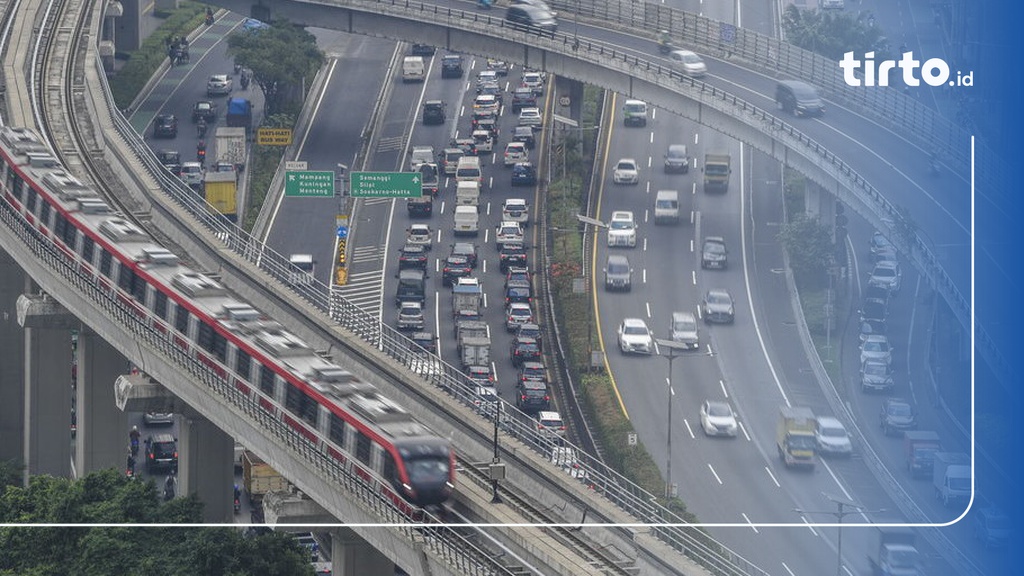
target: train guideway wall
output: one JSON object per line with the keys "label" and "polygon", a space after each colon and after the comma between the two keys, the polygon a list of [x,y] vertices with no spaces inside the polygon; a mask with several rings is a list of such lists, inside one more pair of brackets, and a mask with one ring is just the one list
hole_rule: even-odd
{"label": "train guideway wall", "polygon": [[9,320],[16,317],[17,302],[27,288],[26,284],[31,282],[17,263],[6,251],[0,250],[0,315],[8,320],[0,324],[0,347],[4,352],[2,357],[6,361],[0,361],[0,460],[7,461],[23,458],[25,412],[24,414],[25,388],[21,384],[24,380],[24,360],[9,362],[7,358],[24,359],[25,341],[23,329],[15,322]]}

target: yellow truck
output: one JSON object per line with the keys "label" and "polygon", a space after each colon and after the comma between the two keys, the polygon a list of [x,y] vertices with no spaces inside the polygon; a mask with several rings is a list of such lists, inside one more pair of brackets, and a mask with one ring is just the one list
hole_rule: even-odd
{"label": "yellow truck", "polygon": [[731,158],[730,154],[716,153],[705,154],[704,163],[702,167],[704,192],[727,192],[729,184],[729,180],[731,172]]}
{"label": "yellow truck", "polygon": [[267,492],[276,491],[285,491],[289,489],[289,482],[274,469],[250,450],[245,450],[242,457],[243,475],[243,485],[251,502],[256,503],[261,502],[263,497]]}
{"label": "yellow truck", "polygon": [[782,406],[780,410],[776,439],[778,453],[781,461],[788,467],[799,466],[813,468],[815,464],[815,457],[816,441],[815,437],[816,423],[815,417],[810,409],[805,407],[798,407]]}
{"label": "yellow truck", "polygon": [[237,222],[237,188],[236,171],[208,171],[204,176],[203,182],[205,198],[210,205],[219,213],[232,222]]}

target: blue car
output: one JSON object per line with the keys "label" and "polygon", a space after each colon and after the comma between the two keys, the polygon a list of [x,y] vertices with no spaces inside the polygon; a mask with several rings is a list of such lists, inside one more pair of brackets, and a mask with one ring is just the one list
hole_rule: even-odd
{"label": "blue car", "polygon": [[514,164],[511,177],[511,186],[532,186],[537,184],[537,176],[536,169],[530,162],[522,162]]}

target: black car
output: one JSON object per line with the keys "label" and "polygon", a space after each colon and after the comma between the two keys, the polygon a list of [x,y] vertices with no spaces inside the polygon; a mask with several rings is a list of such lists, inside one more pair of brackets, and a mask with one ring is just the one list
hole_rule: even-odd
{"label": "black car", "polygon": [[457,242],[452,244],[451,255],[461,255],[467,258],[471,267],[476,268],[478,259],[477,250],[477,246],[470,242]]}
{"label": "black car", "polygon": [[527,267],[511,267],[506,270],[505,289],[514,286],[522,286],[531,287],[531,276]]}
{"label": "black car", "polygon": [[728,264],[727,256],[728,252],[724,239],[716,236],[709,236],[704,239],[702,247],[701,267],[704,269],[714,268],[719,269],[725,269]]}
{"label": "black car", "polygon": [[471,380],[483,386],[495,386],[495,377],[490,367],[481,365],[472,365],[466,367],[464,371],[469,378]]}
{"label": "black car", "polygon": [[542,357],[541,350],[539,344],[533,339],[525,336],[521,337],[517,336],[512,342],[510,348],[510,358],[514,366],[520,366],[529,361],[539,361]]}
{"label": "black car", "polygon": [[506,21],[513,24],[536,30],[553,33],[557,30],[557,22],[553,13],[545,6],[525,4],[510,6],[506,11]]}
{"label": "black car", "polygon": [[882,402],[880,413],[880,426],[886,436],[896,433],[917,428],[916,415],[914,408],[908,401],[900,398],[888,398]]}
{"label": "black car", "polygon": [[506,288],[505,297],[505,305],[515,302],[530,304],[532,301],[532,294],[529,285],[523,286],[517,286],[513,285]]}
{"label": "black car", "polygon": [[527,87],[517,87],[512,94],[511,105],[513,113],[518,113],[522,108],[533,107],[537,107],[537,97],[531,88]]}
{"label": "black car", "polygon": [[805,116],[819,116],[824,114],[825,108],[823,102],[814,87],[801,81],[781,81],[777,84],[775,100],[779,108],[785,112],[789,112],[798,117]]}
{"label": "black car", "polygon": [[428,195],[416,198],[409,198],[407,201],[407,210],[410,217],[430,217],[432,214],[432,197]]}
{"label": "black car", "polygon": [[205,122],[210,123],[216,120],[217,114],[217,107],[215,103],[207,100],[201,100],[196,102],[193,108],[191,117],[193,122],[198,122],[201,117]]}
{"label": "black car", "polygon": [[542,341],[542,332],[540,327],[538,324],[530,323],[520,324],[516,332],[516,337],[526,337],[531,338],[537,343],[538,347],[543,348]]}
{"label": "black car", "polygon": [[400,249],[399,264],[399,269],[419,269],[426,270],[428,263],[428,258],[425,246],[418,244],[406,244]]}
{"label": "black car", "polygon": [[537,184],[537,176],[536,169],[530,162],[521,162],[513,165],[511,177],[511,186],[532,186]]}
{"label": "black car", "polygon": [[422,121],[424,125],[436,125],[443,124],[446,120],[446,107],[444,102],[440,100],[429,100],[424,103],[423,108],[423,114]]}
{"label": "black car", "polygon": [[547,373],[546,368],[542,362],[532,361],[528,361],[521,366],[518,373],[518,382],[529,381],[547,382]]}
{"label": "black car", "polygon": [[422,184],[421,188],[424,195],[436,196],[439,190],[440,181],[438,164],[432,162],[428,162],[420,165],[418,169],[421,175],[421,179]]}
{"label": "black car", "polygon": [[521,410],[528,413],[534,413],[550,409],[551,404],[549,392],[545,382],[537,380],[521,380],[517,383],[516,392],[516,406]]}
{"label": "black car", "polygon": [[884,325],[887,317],[887,301],[873,298],[871,299],[865,299],[860,310],[860,320],[862,323],[870,321]]}
{"label": "black car", "polygon": [[688,173],[689,169],[689,158],[687,148],[685,144],[672,144],[668,146],[664,159],[664,173]]}
{"label": "black car", "polygon": [[157,157],[161,164],[167,168],[173,175],[180,176],[181,168],[181,161],[179,152],[165,149],[157,152]]}
{"label": "black car", "polygon": [[446,259],[442,271],[442,281],[445,286],[450,286],[454,285],[458,278],[469,277],[472,273],[472,269],[466,256],[451,254]]}
{"label": "black car", "polygon": [[176,138],[178,129],[178,122],[176,117],[172,114],[160,114],[154,119],[153,138]]}
{"label": "black car", "polygon": [[429,353],[437,353],[437,348],[436,339],[433,333],[429,332],[416,332],[410,335],[411,343],[410,348],[415,351],[423,350]]}
{"label": "black car", "polygon": [[497,118],[496,116],[488,116],[473,121],[472,123],[474,131],[479,130],[487,130],[495,141],[498,139],[500,130]]}
{"label": "black car", "polygon": [[178,464],[178,454],[176,440],[171,434],[157,434],[146,439],[146,468],[147,472],[167,471],[169,472],[175,470]]}
{"label": "black car", "polygon": [[414,56],[433,56],[437,49],[433,46],[425,44],[416,43],[411,46],[410,54]]}
{"label": "black car", "polygon": [[511,267],[523,267],[527,266],[528,254],[524,244],[516,242],[503,243],[499,252],[499,266],[501,271],[505,272]]}
{"label": "black car", "polygon": [[447,54],[442,57],[441,64],[441,78],[461,78],[463,75],[463,60],[462,56],[455,54]]}
{"label": "black car", "polygon": [[529,126],[518,126],[513,129],[511,141],[516,142],[522,142],[528,150],[535,148],[535,137],[533,128]]}

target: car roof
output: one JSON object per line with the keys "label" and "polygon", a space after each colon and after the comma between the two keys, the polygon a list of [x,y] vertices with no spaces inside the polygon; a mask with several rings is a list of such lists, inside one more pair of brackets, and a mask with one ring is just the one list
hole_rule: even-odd
{"label": "car roof", "polygon": [[637,326],[637,327],[641,326],[646,327],[645,321],[639,318],[625,318],[621,323],[625,326]]}
{"label": "car roof", "polygon": [[865,343],[870,342],[877,342],[888,343],[887,335],[872,334],[865,337]]}
{"label": "car roof", "polygon": [[833,427],[845,429],[845,427],[837,418],[829,416],[818,416],[817,419],[818,424],[821,426]]}
{"label": "car roof", "polygon": [[727,408],[732,414],[732,409],[731,405],[727,402],[719,400],[705,400],[706,405],[710,408],[712,407],[719,408]]}
{"label": "car roof", "polygon": [[511,303],[510,305],[510,309],[522,309],[531,310],[530,306],[528,304],[524,303]]}
{"label": "car roof", "polygon": [[682,153],[686,153],[686,144],[670,144],[667,149],[670,154],[674,152]]}
{"label": "car roof", "polygon": [[633,212],[629,211],[613,211],[611,215],[611,220],[628,220],[632,221],[634,218]]}
{"label": "car roof", "polygon": [[637,163],[635,159],[631,158],[620,158],[617,163],[630,163],[635,164]]}

